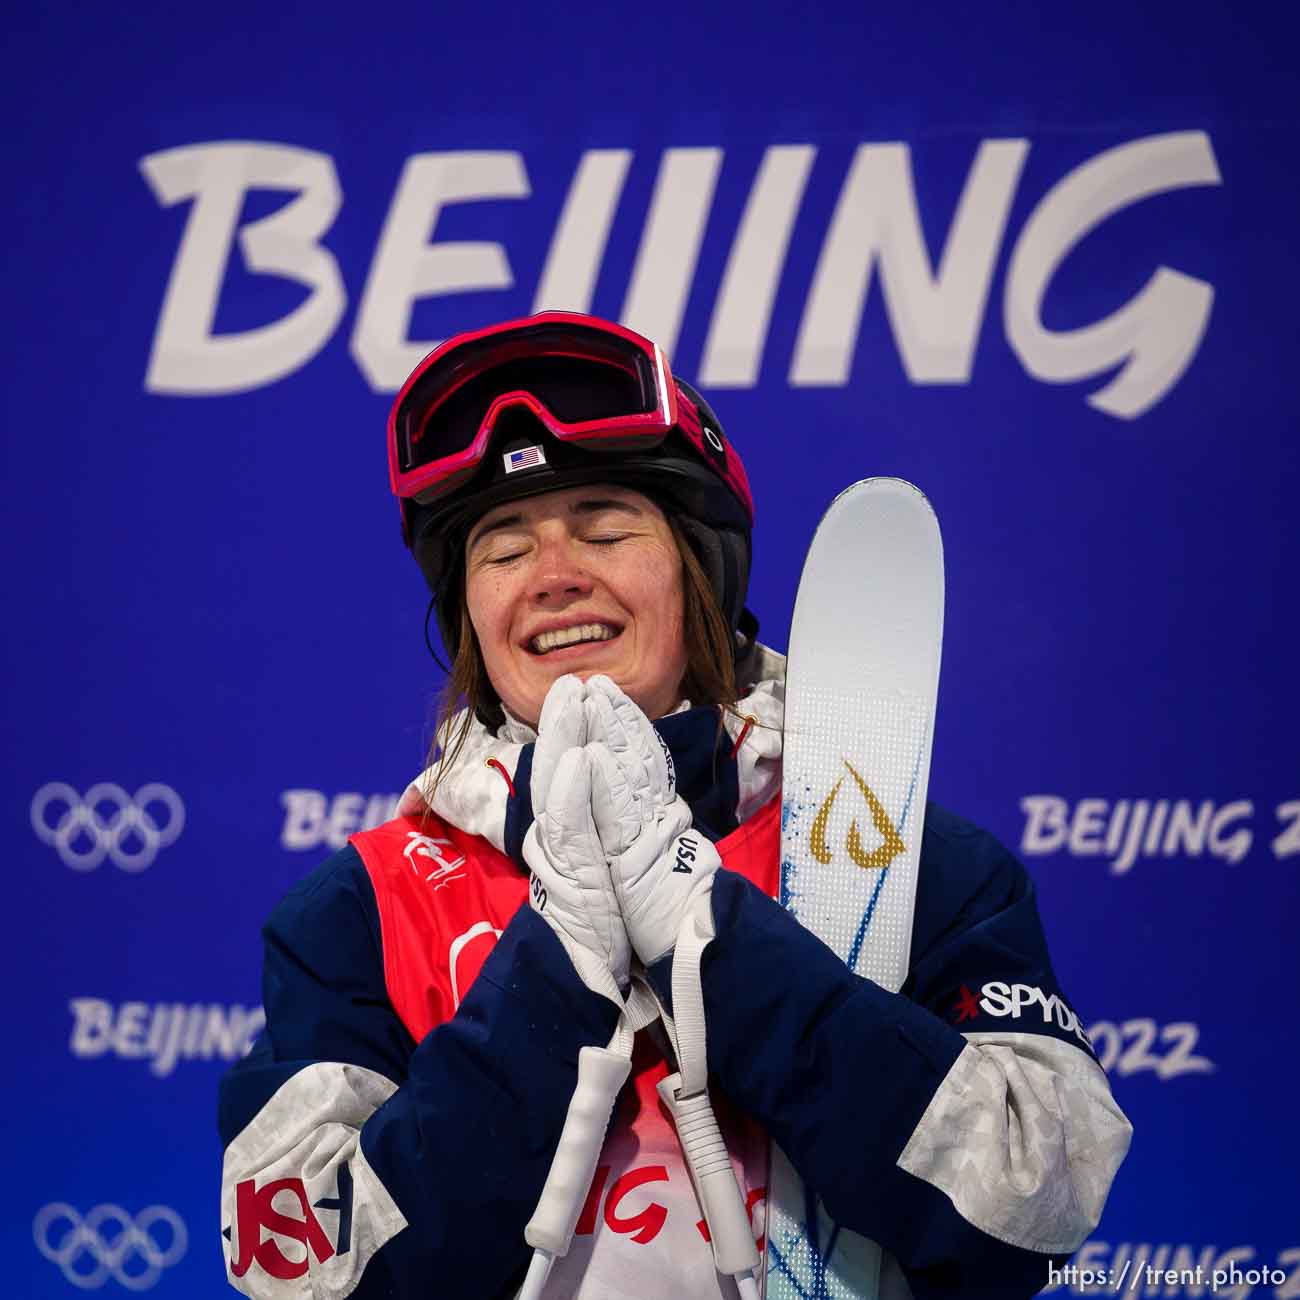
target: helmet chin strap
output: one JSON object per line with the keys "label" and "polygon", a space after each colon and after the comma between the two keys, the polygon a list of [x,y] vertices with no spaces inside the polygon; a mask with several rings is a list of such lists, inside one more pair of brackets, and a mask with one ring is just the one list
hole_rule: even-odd
{"label": "helmet chin strap", "polygon": [[442,660],[434,648],[430,634],[430,621],[434,614],[439,594],[435,592],[431,597],[427,608],[424,623],[424,637],[426,646],[431,656],[439,667],[448,677],[452,671]]}
{"label": "helmet chin strap", "polygon": [[[494,734],[505,720],[505,714],[489,682],[484,697],[480,700],[476,713],[479,720]],[[440,599],[443,593],[441,589],[435,589],[431,595],[426,611],[423,628],[425,644],[431,657],[445,675],[450,678],[452,670],[441,658],[434,647],[430,632],[430,623],[438,609]],[[444,630],[440,619],[440,631]],[[444,633],[444,646],[447,638]]]}

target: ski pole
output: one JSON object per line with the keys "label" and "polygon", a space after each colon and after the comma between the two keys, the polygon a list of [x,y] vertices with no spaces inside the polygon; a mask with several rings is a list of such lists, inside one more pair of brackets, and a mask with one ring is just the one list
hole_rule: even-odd
{"label": "ski pole", "polygon": [[636,1032],[657,1017],[658,1008],[646,984],[635,981],[608,1047],[585,1046],[579,1052],[578,1078],[551,1166],[534,1214],[525,1229],[525,1241],[535,1249],[526,1277],[515,1300],[538,1300],[556,1259],[567,1254],[586,1193],[589,1189],[616,1099],[630,1072],[632,1048]]}
{"label": "ski pole", "polygon": [[734,1277],[742,1300],[759,1300],[755,1274],[759,1258],[742,1192],[712,1109],[708,1091],[706,1027],[700,969],[702,953],[713,936],[710,894],[706,892],[693,901],[680,929],[673,957],[672,988],[674,1014],[670,1018],[662,1007],[660,1013],[676,1050],[679,1071],[657,1084],[658,1093],[671,1114],[704,1218],[718,1271]]}

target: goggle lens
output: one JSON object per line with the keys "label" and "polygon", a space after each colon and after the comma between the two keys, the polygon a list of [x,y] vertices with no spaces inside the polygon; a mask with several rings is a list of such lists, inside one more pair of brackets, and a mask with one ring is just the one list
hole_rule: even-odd
{"label": "goggle lens", "polygon": [[526,393],[544,407],[556,423],[570,427],[651,415],[659,409],[661,399],[653,357],[630,340],[584,326],[547,324],[521,327],[508,334],[484,337],[454,349],[432,363],[404,396],[395,419],[399,470],[404,474],[465,451],[477,440],[493,404],[505,394]]}

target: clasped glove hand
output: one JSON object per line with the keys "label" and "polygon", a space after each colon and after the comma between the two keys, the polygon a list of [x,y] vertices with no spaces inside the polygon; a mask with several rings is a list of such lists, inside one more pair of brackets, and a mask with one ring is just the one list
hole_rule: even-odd
{"label": "clasped glove hand", "polygon": [[711,840],[692,828],[692,812],[676,791],[673,761],[668,747],[640,708],[608,677],[597,676],[588,680],[585,707],[591,787],[591,815],[633,950],[647,968],[673,950],[685,917],[694,901],[709,894],[720,859]]}
{"label": "clasped glove hand", "polygon": [[535,819],[526,836],[522,854],[531,871],[530,904],[558,936],[580,977],[589,987],[622,1005],[621,991],[629,985],[630,945],[607,862],[593,816],[594,761],[588,741],[588,714],[584,706],[587,688],[576,676],[559,677],[548,692],[539,721],[531,777],[531,790]]}

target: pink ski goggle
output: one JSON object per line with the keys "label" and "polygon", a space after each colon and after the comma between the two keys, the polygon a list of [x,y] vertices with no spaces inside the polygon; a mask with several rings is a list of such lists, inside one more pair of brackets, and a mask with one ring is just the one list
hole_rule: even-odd
{"label": "pink ski goggle", "polygon": [[471,478],[489,450],[495,423],[511,407],[527,408],[555,438],[594,450],[634,449],[658,444],[676,424],[697,444],[703,436],[697,407],[676,385],[659,346],[621,325],[576,313],[548,312],[450,338],[423,360],[399,392],[390,415],[388,433],[391,483],[396,496],[427,505]]}

